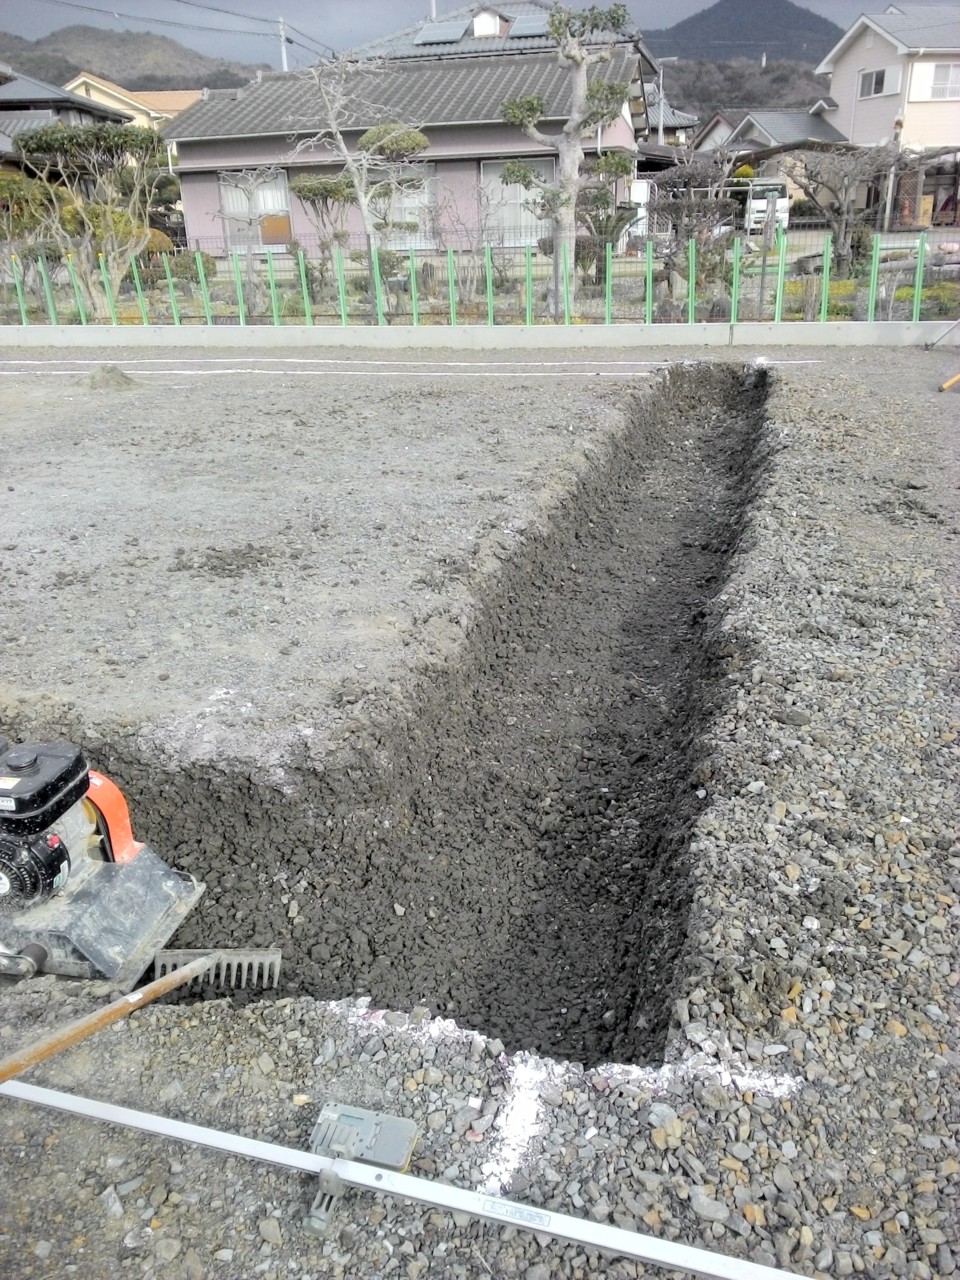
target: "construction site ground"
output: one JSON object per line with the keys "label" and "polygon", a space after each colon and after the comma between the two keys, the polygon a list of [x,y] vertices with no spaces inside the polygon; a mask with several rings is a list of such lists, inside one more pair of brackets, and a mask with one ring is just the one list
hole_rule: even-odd
{"label": "construction site ground", "polygon": [[[731,358],[654,351],[506,357],[327,353],[8,354],[0,362],[4,501],[0,506],[0,731],[15,739],[68,736],[126,790],[138,836],[208,885],[178,944],[283,947],[281,991],[151,1007],[25,1076],[25,1080],[302,1149],[324,1100],[353,1103],[414,1118],[422,1128],[413,1173],[811,1275],[935,1278],[957,1272],[960,852],[956,832],[956,643],[958,512],[956,394],[936,390],[955,371],[956,350],[808,350]],[[669,1274],[520,1231],[359,1193],[346,1197],[324,1241],[299,1228],[316,1188],[308,1177],[0,1100],[0,1272],[6,1277],[531,1277]],[[109,998],[109,986],[42,978],[0,991],[0,1054]]]}

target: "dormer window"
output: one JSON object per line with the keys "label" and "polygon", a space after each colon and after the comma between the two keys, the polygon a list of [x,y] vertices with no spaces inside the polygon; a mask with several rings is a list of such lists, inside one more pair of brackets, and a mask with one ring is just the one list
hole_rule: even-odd
{"label": "dormer window", "polygon": [[490,10],[480,10],[473,17],[473,36],[477,38],[494,37],[505,34],[507,25],[496,11]]}

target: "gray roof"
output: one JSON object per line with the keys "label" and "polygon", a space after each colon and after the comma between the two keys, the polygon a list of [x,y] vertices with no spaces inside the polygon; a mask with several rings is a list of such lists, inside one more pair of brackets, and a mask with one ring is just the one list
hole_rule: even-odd
{"label": "gray roof", "polygon": [[83,110],[89,114],[122,124],[131,119],[129,115],[106,107],[89,99],[25,75],[14,73],[12,78],[0,80],[0,112],[5,118],[8,111],[37,106],[53,106],[65,110],[70,109]]}
{"label": "gray roof", "polygon": [[836,59],[843,51],[848,43],[862,30],[871,28],[887,36],[904,52],[910,51],[931,53],[960,51],[960,17],[955,6],[927,5],[907,7],[903,11],[861,14],[816,69],[818,73],[831,72]]}
{"label": "gray roof", "polygon": [[[691,127],[699,124],[699,118],[681,111],[673,107],[664,94],[663,109],[663,122],[665,127]],[[647,122],[651,127],[658,128],[660,120],[660,106],[658,85],[655,80],[644,85],[647,108]]]}
{"label": "gray roof", "polygon": [[773,146],[806,141],[835,142],[846,141],[845,137],[832,123],[820,116],[810,114],[808,109],[796,110],[750,111],[731,136],[730,141],[741,141],[748,133],[758,128],[771,138]]}
{"label": "gray roof", "polygon": [[[535,19],[547,20],[553,7],[552,0],[509,0],[506,4],[476,1],[440,15],[434,20],[426,18],[414,25],[351,50],[352,56],[399,58],[430,58],[454,56],[485,56],[555,49],[555,43],[545,31],[531,35],[511,34],[517,20],[528,19],[526,23],[521,22],[520,30],[529,29]],[[506,35],[498,36],[474,37],[472,33],[472,19],[478,12],[493,11],[511,25]],[[606,39],[617,38],[611,35],[605,39],[598,35],[596,43],[606,43]],[[434,36],[443,38],[436,43]]]}
{"label": "gray roof", "polygon": [[[395,119],[426,129],[442,125],[502,123],[502,102],[522,94],[542,96],[546,104],[545,120],[565,119],[569,103],[567,75],[553,54],[530,54],[521,56],[441,58],[426,64],[413,59],[378,64],[356,63],[357,95],[369,106],[341,124],[347,130],[360,131],[382,120]],[[171,141],[263,136],[309,136],[322,128],[311,75],[300,72],[267,76],[243,89],[212,92],[181,113],[162,132]],[[624,46],[615,50],[610,61],[594,65],[590,77],[629,84],[635,78],[637,54]]]}
{"label": "gray roof", "polygon": [[867,14],[870,21],[906,48],[934,51],[960,48],[960,13],[955,6],[915,6],[898,13]]}

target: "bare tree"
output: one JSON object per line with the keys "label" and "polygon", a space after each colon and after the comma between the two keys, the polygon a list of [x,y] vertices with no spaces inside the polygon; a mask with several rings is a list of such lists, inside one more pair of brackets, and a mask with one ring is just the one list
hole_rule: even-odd
{"label": "bare tree", "polygon": [[51,125],[21,133],[15,141],[27,171],[37,179],[30,189],[39,237],[53,243],[64,257],[70,253],[87,309],[103,319],[110,313],[104,286],[114,301],[131,262],[149,243],[148,212],[161,174],[159,163],[164,150],[162,141],[152,130],[106,123],[71,126]]}
{"label": "bare tree", "polygon": [[579,12],[556,7],[551,12],[547,30],[557,46],[556,57],[566,74],[570,103],[567,119],[558,133],[545,133],[540,127],[548,106],[539,95],[524,95],[502,103],[503,118],[523,131],[528,138],[558,156],[557,182],[547,183],[530,162],[513,161],[504,166],[503,183],[517,183],[537,193],[541,213],[554,224],[554,317],[558,319],[562,284],[562,259],[566,256],[569,295],[573,296],[576,285],[575,255],[576,245],[577,198],[586,180],[584,143],[600,128],[611,123],[621,112],[628,93],[627,83],[609,81],[589,72],[596,65],[611,62],[617,36],[623,36],[630,19],[625,4],[616,4],[606,9],[594,6]]}
{"label": "bare tree", "polygon": [[857,208],[857,197],[863,185],[878,182],[901,164],[901,154],[894,144],[872,147],[834,146],[794,151],[785,158],[785,168],[801,190],[823,210],[833,238],[833,273],[842,280],[850,275],[854,257],[855,235],[858,227],[863,225],[864,215]]}
{"label": "bare tree", "polygon": [[311,86],[310,127],[318,126],[314,134],[297,145],[295,154],[319,151],[337,163],[351,185],[369,249],[377,245],[378,232],[389,219],[390,206],[402,185],[422,181],[423,174],[414,161],[429,145],[429,139],[419,129],[391,118],[392,112],[377,99],[382,97],[383,64],[375,60],[357,60],[341,56],[319,61],[301,73]]}
{"label": "bare tree", "polygon": [[[230,222],[237,223],[249,233],[255,228],[259,229],[265,215],[261,207],[259,194],[262,189],[276,180],[282,170],[276,163],[251,168],[218,171],[219,186],[235,190],[243,199],[243,211],[231,212],[221,211],[219,216],[225,225]],[[246,285],[252,311],[260,311],[263,300],[261,284],[257,276],[252,237],[248,234],[246,238],[245,269]]]}

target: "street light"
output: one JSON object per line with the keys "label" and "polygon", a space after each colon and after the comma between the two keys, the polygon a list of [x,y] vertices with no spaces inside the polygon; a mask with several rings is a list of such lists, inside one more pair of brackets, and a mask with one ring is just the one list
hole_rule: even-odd
{"label": "street light", "polygon": [[665,63],[675,63],[679,61],[679,56],[658,58],[659,67],[658,80],[658,146],[662,147],[664,144],[663,93],[663,67]]}

